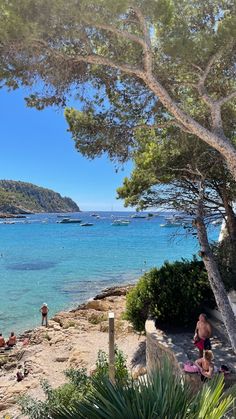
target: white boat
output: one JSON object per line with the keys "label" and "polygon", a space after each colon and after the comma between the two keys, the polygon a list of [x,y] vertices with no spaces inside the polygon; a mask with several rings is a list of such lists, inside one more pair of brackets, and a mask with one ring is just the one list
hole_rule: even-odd
{"label": "white boat", "polygon": [[131,218],[146,219],[148,216],[141,214],[135,214],[131,215]]}
{"label": "white boat", "polygon": [[116,226],[127,226],[131,223],[130,222],[129,220],[125,220],[117,219],[113,221],[111,225]]}
{"label": "white boat", "polygon": [[170,220],[168,221],[164,224],[159,225],[162,227],[171,228],[176,227],[180,227],[182,224],[178,222],[170,221]]}
{"label": "white boat", "polygon": [[79,224],[83,227],[86,227],[84,226],[88,227],[86,226],[92,226],[95,224],[88,222],[84,222],[86,223]]}
{"label": "white boat", "polygon": [[217,225],[215,226],[220,225],[222,224],[222,219],[218,219],[213,221],[212,220],[212,225]]}
{"label": "white boat", "polygon": [[69,218],[65,218],[60,221],[58,222],[61,223],[66,224],[81,223],[82,220],[80,219],[73,219]]}

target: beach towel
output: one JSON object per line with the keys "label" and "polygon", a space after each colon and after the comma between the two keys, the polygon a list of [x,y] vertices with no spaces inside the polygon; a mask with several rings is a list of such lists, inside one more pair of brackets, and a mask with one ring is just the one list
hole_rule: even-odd
{"label": "beach towel", "polygon": [[198,366],[192,362],[191,361],[187,361],[184,365],[184,367],[183,367],[185,372],[192,373],[199,373],[200,371]]}

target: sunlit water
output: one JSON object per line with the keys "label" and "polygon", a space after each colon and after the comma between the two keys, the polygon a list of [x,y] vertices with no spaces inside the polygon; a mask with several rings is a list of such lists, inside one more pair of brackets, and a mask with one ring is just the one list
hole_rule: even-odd
{"label": "sunlit water", "polygon": [[[43,302],[47,302],[49,306],[51,315],[60,310],[73,307],[93,296],[101,290],[108,286],[135,282],[144,272],[154,266],[160,266],[166,260],[172,261],[184,258],[191,258],[198,250],[197,238],[191,235],[186,236],[186,231],[182,228],[164,228],[160,226],[164,222],[164,216],[147,219],[133,219],[128,226],[112,226],[112,215],[116,218],[122,217],[129,218],[129,213],[98,212],[101,218],[97,219],[86,213],[73,214],[73,217],[94,223],[93,227],[82,227],[78,224],[59,224],[60,218],[53,214],[35,215],[27,217],[28,225],[19,220],[16,224],[0,224],[0,269],[1,287],[0,330],[7,334],[12,330],[18,332],[37,326],[40,321],[39,309]],[[219,228],[211,227],[210,235],[213,240],[218,238]]]}

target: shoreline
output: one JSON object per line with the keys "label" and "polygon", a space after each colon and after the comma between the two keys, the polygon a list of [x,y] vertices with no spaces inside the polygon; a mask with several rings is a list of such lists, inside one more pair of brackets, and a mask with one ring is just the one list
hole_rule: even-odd
{"label": "shoreline", "polygon": [[[129,290],[133,288],[136,284],[124,284],[120,285],[108,287],[101,290],[101,292],[92,297],[89,298],[75,307],[76,308],[70,308],[56,312],[52,317],[48,318],[48,322],[55,321],[54,318],[58,319],[61,315],[63,316],[70,313],[74,313],[78,311],[86,309],[91,306],[91,302],[104,299],[111,296],[125,296]],[[40,323],[41,318],[39,316],[39,324],[38,326],[27,329],[24,330],[17,335],[17,340],[22,341],[26,337],[35,331],[42,327]],[[46,331],[50,327],[46,328],[44,325]]]}
{"label": "shoreline", "polygon": [[[42,400],[44,396],[40,384],[41,379],[46,379],[52,387],[58,387],[67,381],[63,371],[69,368],[86,368],[89,373],[93,372],[98,351],[102,350],[108,353],[108,312],[112,310],[115,314],[115,340],[118,347],[127,357],[127,365],[134,375],[139,370],[145,371],[145,337],[137,334],[129,322],[123,319],[127,291],[135,285],[127,284],[120,286],[115,286],[104,289],[92,299],[72,310],[59,312],[49,320],[49,328],[42,326],[31,330],[27,330],[19,336],[17,346],[12,350],[0,355],[0,416],[8,414],[15,419],[20,417],[20,410],[17,404],[17,398],[26,394],[34,398]],[[30,372],[21,382],[16,382],[16,372],[26,365]],[[30,340],[28,345],[22,345],[26,338]]]}

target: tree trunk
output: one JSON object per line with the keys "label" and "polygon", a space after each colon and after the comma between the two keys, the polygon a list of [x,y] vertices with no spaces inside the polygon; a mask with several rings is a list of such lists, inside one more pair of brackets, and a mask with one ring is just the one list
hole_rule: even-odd
{"label": "tree trunk", "polygon": [[160,101],[166,108],[176,119],[177,121],[181,123],[184,128],[190,132],[188,133],[195,135],[216,150],[222,155],[225,160],[229,170],[236,182],[236,148],[224,134],[220,135],[219,133],[212,132],[207,129],[192,118],[190,115],[186,114],[170,96],[164,87],[150,74],[144,73],[141,77],[145,83],[154,94],[158,97]]}
{"label": "tree trunk", "polygon": [[199,242],[201,246],[201,253],[208,275],[209,282],[213,291],[217,305],[222,317],[225,326],[233,349],[236,354],[236,320],[231,306],[224,286],[222,282],[220,273],[209,244],[207,233],[203,217],[203,208],[202,203],[199,203],[197,214],[196,223],[198,238]]}
{"label": "tree trunk", "polygon": [[221,188],[221,194],[225,210],[226,216],[226,225],[230,239],[232,240],[230,241],[236,242],[236,219],[232,206],[229,201],[227,194],[226,188]]}
{"label": "tree trunk", "polygon": [[[226,234],[222,236],[222,240],[220,244],[221,248],[223,250],[224,260],[224,264],[225,262],[227,267],[231,272],[232,277],[235,284],[236,282],[236,218],[231,204],[230,204],[227,192],[226,187],[222,187],[220,191],[224,206],[225,210],[226,218]],[[230,286],[234,286],[231,283]]]}

